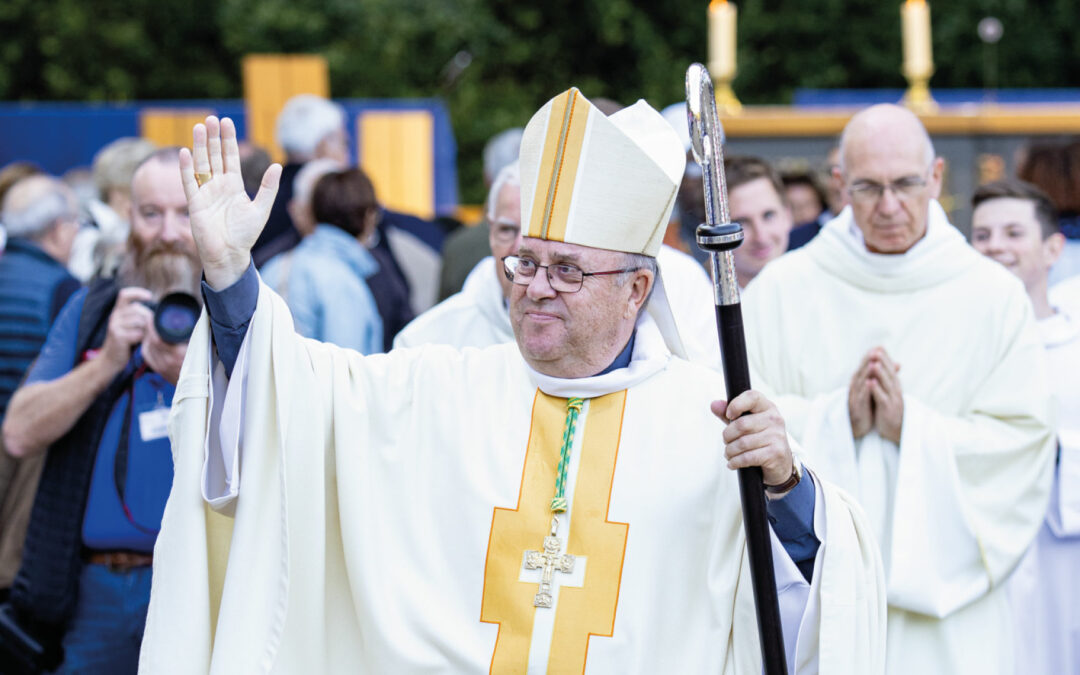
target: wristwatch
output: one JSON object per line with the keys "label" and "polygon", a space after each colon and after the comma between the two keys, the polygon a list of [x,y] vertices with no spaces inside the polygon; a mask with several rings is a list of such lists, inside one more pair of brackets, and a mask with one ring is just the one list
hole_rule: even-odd
{"label": "wristwatch", "polygon": [[801,463],[797,461],[793,461],[793,468],[791,476],[783,483],[778,485],[771,485],[765,484],[764,489],[766,493],[776,496],[785,494],[795,488],[801,480],[802,476],[802,470]]}

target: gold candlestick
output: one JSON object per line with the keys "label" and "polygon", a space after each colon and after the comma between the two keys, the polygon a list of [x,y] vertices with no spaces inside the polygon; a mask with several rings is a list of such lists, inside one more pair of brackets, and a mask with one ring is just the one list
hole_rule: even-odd
{"label": "gold candlestick", "polygon": [[737,8],[726,0],[711,0],[708,9],[708,69],[714,80],[717,106],[720,112],[728,114],[738,114],[743,107],[733,92],[731,84],[737,72],[736,57],[736,44]]}
{"label": "gold candlestick", "polygon": [[928,3],[924,0],[905,0],[901,7],[903,54],[902,72],[909,85],[903,100],[904,104],[916,112],[924,113],[935,111],[938,106],[930,94],[928,83],[934,71],[932,53],[930,12]]}

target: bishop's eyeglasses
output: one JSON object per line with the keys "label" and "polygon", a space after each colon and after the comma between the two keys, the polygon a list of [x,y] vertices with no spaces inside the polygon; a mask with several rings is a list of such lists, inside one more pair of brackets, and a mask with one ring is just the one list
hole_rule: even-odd
{"label": "bishop's eyeglasses", "polygon": [[586,277],[608,275],[632,272],[641,268],[635,267],[607,271],[591,272],[585,272],[575,264],[566,262],[541,265],[536,261],[530,258],[511,255],[502,258],[505,273],[508,280],[517,285],[528,286],[535,277],[539,269],[545,269],[548,281],[554,291],[565,293],[574,293],[580,290]]}

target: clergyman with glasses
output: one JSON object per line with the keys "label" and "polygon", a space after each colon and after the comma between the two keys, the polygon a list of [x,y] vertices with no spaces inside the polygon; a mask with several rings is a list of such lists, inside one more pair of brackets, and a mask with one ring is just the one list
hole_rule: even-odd
{"label": "clergyman with glasses", "polygon": [[[177,475],[155,555],[154,592],[140,666],[144,673],[311,673],[701,672],[758,675],[761,663],[735,474],[728,467],[761,465],[773,519],[775,566],[790,662],[802,673],[881,673],[884,655],[884,591],[880,560],[857,507],[793,458],[782,418],[759,391],[715,402],[724,389],[721,373],[684,361],[655,262],[686,158],[675,131],[644,101],[607,117],[572,88],[543,105],[524,131],[520,163],[522,241],[514,258],[508,258],[510,319],[516,341],[478,350],[433,345],[368,356],[297,337],[285,304],[257,279],[248,253],[271,203],[279,167],[270,167],[255,201],[248,201],[235,165],[235,128],[228,119],[196,126],[194,148],[183,169],[199,251],[206,261],[207,312],[191,343],[172,420]],[[224,545],[208,525],[211,507],[231,518]]]}
{"label": "clergyman with glasses", "polygon": [[[521,184],[519,163],[515,161],[500,170],[492,184],[485,205],[485,217],[488,223],[489,243],[493,255],[480,260],[469,274],[461,290],[413,320],[395,337],[394,348],[412,347],[428,344],[445,344],[459,348],[472,347],[481,348],[515,340],[511,324],[509,300],[518,259],[516,254],[522,241],[521,222]],[[678,329],[680,340],[688,360],[719,368],[720,362],[714,316],[710,310],[713,289],[707,275],[693,257],[662,243],[655,259],[666,286],[665,296]],[[519,283],[527,277],[518,276]]]}
{"label": "clergyman with glasses", "polygon": [[944,166],[919,118],[901,107],[880,104],[855,114],[842,133],[839,177],[851,203],[808,244],[768,265],[749,288],[743,301],[751,365],[769,386],[793,436],[801,443],[818,474],[841,485],[863,504],[880,545],[888,581],[889,616],[888,663],[889,673],[1011,673],[1013,665],[1009,610],[1002,585],[1037,532],[1048,497],[1054,454],[1047,380],[1036,326],[1022,284],[970,248],[938,203]]}

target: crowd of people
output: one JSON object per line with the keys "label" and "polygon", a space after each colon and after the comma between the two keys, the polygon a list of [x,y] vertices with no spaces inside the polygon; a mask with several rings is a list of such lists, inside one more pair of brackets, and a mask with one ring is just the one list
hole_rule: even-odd
{"label": "crowd of people", "polygon": [[703,174],[694,161],[682,104],[659,113],[642,101],[626,108],[569,90],[542,106],[528,124],[493,136],[483,155],[486,195],[482,222],[455,227],[386,209],[365,172],[350,165],[345,114],[335,102],[307,94],[288,101],[277,120],[284,165],[237,139],[232,122],[211,117],[195,128],[191,148],[158,148],[141,139],[118,139],[98,152],[91,167],[56,177],[22,161],[0,169],[0,421],[0,673],[275,672],[762,672],[734,469],[759,466],[764,478],[787,661],[792,673],[1080,673],[1080,583],[1080,226],[1080,142],[1030,145],[1012,177],[978,186],[968,240],[939,204],[946,166],[918,117],[900,106],[876,105],[854,114],[820,170],[783,174],[762,157],[728,156],[724,162],[730,214],[745,234],[734,255],[754,390],[726,402],[711,282],[692,235],[705,216]]}

